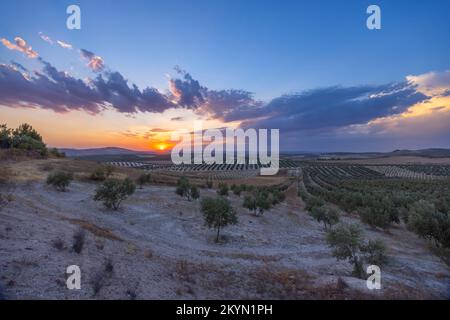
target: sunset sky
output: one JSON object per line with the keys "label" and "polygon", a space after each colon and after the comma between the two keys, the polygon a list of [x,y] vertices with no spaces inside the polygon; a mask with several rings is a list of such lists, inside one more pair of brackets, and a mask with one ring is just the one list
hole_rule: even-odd
{"label": "sunset sky", "polygon": [[[83,148],[113,146],[141,150],[167,150],[175,143],[170,141],[170,132],[181,128],[192,129],[194,120],[204,120],[204,128],[279,128],[281,151],[387,151],[403,148],[414,149],[436,147],[450,148],[450,1],[366,1],[362,0],[330,1],[183,0],[163,1],[56,1],[0,1],[0,122],[12,127],[27,121],[39,131],[49,146]],[[371,4],[379,4],[382,14],[382,30],[366,29],[366,8]],[[66,7],[75,3],[81,7],[81,30],[66,29]]]}

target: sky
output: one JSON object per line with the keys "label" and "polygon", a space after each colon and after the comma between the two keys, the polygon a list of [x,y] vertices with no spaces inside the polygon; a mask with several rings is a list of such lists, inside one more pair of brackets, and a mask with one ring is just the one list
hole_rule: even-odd
{"label": "sky", "polygon": [[[202,120],[205,128],[234,128],[279,129],[281,151],[385,151],[437,147],[450,148],[450,1],[372,1],[358,0],[336,1],[177,0],[169,1],[0,1],[0,122],[12,127],[27,121],[39,130],[49,146],[82,148],[116,146],[139,150],[168,150],[176,142],[170,141],[171,131],[192,128],[194,120]],[[367,6],[377,4],[381,10],[381,30],[369,30],[366,26]],[[81,30],[68,30],[66,8],[73,3],[81,8]]]}

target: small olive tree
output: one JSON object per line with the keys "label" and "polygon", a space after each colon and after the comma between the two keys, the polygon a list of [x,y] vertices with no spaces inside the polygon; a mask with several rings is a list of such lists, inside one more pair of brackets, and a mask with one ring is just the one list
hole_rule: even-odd
{"label": "small olive tree", "polygon": [[49,174],[47,177],[46,184],[54,186],[58,191],[65,192],[70,183],[73,179],[73,174],[68,172],[61,171],[57,171]]}
{"label": "small olive tree", "polygon": [[220,229],[228,225],[236,224],[238,221],[237,216],[235,210],[231,207],[230,203],[226,198],[222,197],[214,198],[207,197],[202,199],[201,206],[201,210],[204,216],[205,224],[207,226],[210,228],[215,228],[217,231],[215,242],[219,242],[220,233]]}
{"label": "small olive tree", "polygon": [[220,184],[219,182],[217,193],[221,196],[228,196],[229,188],[227,184],[221,182]]}
{"label": "small olive tree", "polygon": [[364,272],[363,265],[366,263],[381,265],[387,261],[387,257],[385,253],[386,249],[384,243],[379,240],[371,240],[366,243],[364,242],[362,230],[358,224],[345,224],[341,223],[328,231],[327,237],[327,241],[330,246],[333,247],[333,256],[340,260],[348,260],[353,266],[353,275],[362,278],[364,277]]}
{"label": "small olive tree", "polygon": [[195,200],[199,198],[200,197],[200,193],[198,188],[195,186],[191,186],[190,191],[191,198]]}
{"label": "small olive tree", "polygon": [[339,214],[337,210],[328,206],[324,205],[323,206],[317,207],[313,207],[310,213],[311,216],[320,223],[321,221],[324,225],[325,230],[326,230],[333,225],[339,222]]}
{"label": "small olive tree", "polygon": [[254,212],[255,216],[256,214],[257,207],[256,203],[256,199],[255,197],[250,195],[246,195],[244,198],[243,205],[243,207],[249,209],[249,210]]}
{"label": "small olive tree", "polygon": [[103,201],[103,203],[107,208],[117,210],[124,199],[125,199],[129,196],[135,192],[136,187],[132,180],[128,177],[123,180],[111,178],[104,181],[98,188],[94,197],[94,201]]}
{"label": "small olive tree", "polygon": [[180,178],[177,183],[177,187],[175,192],[182,197],[186,197],[188,201],[191,201],[192,197],[191,192],[191,187],[189,180],[185,177],[184,176]]}

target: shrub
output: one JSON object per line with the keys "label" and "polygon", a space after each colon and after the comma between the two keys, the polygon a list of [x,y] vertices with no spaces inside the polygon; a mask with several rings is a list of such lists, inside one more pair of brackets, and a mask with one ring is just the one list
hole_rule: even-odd
{"label": "shrub", "polygon": [[103,201],[103,203],[107,208],[117,210],[124,199],[125,199],[129,196],[135,192],[135,185],[130,178],[126,178],[123,180],[110,178],[102,183],[102,184],[96,191],[94,198],[95,201]]}
{"label": "shrub", "polygon": [[191,186],[190,191],[190,192],[192,199],[196,200],[197,199],[201,196],[200,195],[198,188],[195,186]]}
{"label": "shrub", "polygon": [[241,186],[233,185],[231,189],[232,189],[234,195],[236,195],[240,197],[242,191]]}
{"label": "shrub", "polygon": [[206,187],[210,189],[213,187],[213,181],[210,179],[209,178],[206,182]]}
{"label": "shrub", "polygon": [[437,247],[450,248],[450,213],[445,213],[437,211],[435,205],[429,201],[419,200],[411,205],[409,211],[408,225],[409,229],[417,233],[419,236],[434,242]]}
{"label": "shrub", "polygon": [[184,176],[180,178],[177,183],[177,187],[175,192],[182,197],[186,197],[188,201],[191,201],[191,186],[189,180],[185,177]]}
{"label": "shrub", "polygon": [[269,194],[267,194],[263,192],[259,192],[256,197],[256,206],[260,215],[262,215],[264,212],[265,211],[270,209],[271,207],[271,201],[268,195]]}
{"label": "shrub", "polygon": [[109,165],[103,165],[96,168],[94,170],[91,174],[90,177],[91,180],[96,181],[103,181],[110,177],[114,171],[115,170],[114,166],[107,164]]}
{"label": "shrub", "polygon": [[42,136],[30,125],[25,123],[20,125],[19,127],[11,131],[10,146],[12,148],[27,150],[31,151],[32,150],[37,151],[40,155],[45,156],[48,152],[46,146],[43,141]]}
{"label": "shrub", "polygon": [[321,221],[324,225],[325,230],[326,230],[333,225],[339,222],[339,214],[337,210],[326,205],[322,205],[324,206],[317,207],[313,207],[310,213],[312,217],[320,223]]}
{"label": "shrub", "polygon": [[91,172],[90,178],[91,180],[96,181],[104,181],[106,178],[105,173],[103,169],[103,167],[96,167],[92,173]]}
{"label": "shrub", "polygon": [[12,132],[12,130],[8,128],[6,124],[0,124],[0,148],[3,149],[10,148],[11,146],[11,142],[12,136],[11,138]]}
{"label": "shrub", "polygon": [[373,227],[379,227],[385,229],[386,229],[390,226],[391,222],[390,216],[388,212],[381,209],[382,208],[371,206],[373,207],[367,207],[361,208],[358,210],[362,221],[368,224]]}
{"label": "shrub", "polygon": [[72,250],[75,252],[79,254],[81,253],[84,245],[85,239],[85,233],[83,229],[80,229],[76,231],[73,237],[73,241]]}
{"label": "shrub", "polygon": [[59,191],[66,191],[66,189],[69,185],[70,183],[73,179],[73,174],[68,172],[61,171],[57,171],[57,172],[50,173],[47,178],[46,183],[53,186]]}
{"label": "shrub", "polygon": [[380,266],[388,261],[385,252],[385,246],[383,242],[379,240],[371,240],[364,244],[363,233],[359,225],[355,224],[345,224],[341,223],[328,231],[327,238],[327,242],[333,249],[333,256],[340,260],[348,260],[353,266],[353,275],[362,278],[365,276],[363,267],[364,263],[376,264],[376,265]]}
{"label": "shrub", "polygon": [[202,200],[201,205],[201,210],[204,216],[205,224],[207,227],[217,229],[217,233],[215,241],[218,242],[220,234],[220,229],[228,225],[232,224],[236,224],[238,221],[237,216],[235,210],[231,206],[229,201],[225,197],[211,198],[207,197]]}
{"label": "shrub", "polygon": [[219,182],[217,193],[221,196],[228,196],[229,188],[227,184],[221,182],[220,184]]}
{"label": "shrub", "polygon": [[256,199],[254,196],[246,195],[244,198],[243,207],[249,209],[249,210],[254,212],[255,216],[256,214],[257,207],[256,204]]}
{"label": "shrub", "polygon": [[137,182],[142,190],[143,186],[144,185],[151,182],[151,174],[147,173],[143,173],[138,177]]}
{"label": "shrub", "polygon": [[310,196],[305,199],[304,198],[305,204],[305,210],[310,211],[311,211],[313,207],[320,207],[324,205],[325,203],[323,200],[317,197],[313,196]]}
{"label": "shrub", "polygon": [[377,239],[378,240],[369,240],[367,244],[361,246],[361,252],[365,254],[366,256],[366,261],[370,264],[378,265],[379,266],[385,264],[387,261],[386,251],[386,247],[384,243],[381,241]]}

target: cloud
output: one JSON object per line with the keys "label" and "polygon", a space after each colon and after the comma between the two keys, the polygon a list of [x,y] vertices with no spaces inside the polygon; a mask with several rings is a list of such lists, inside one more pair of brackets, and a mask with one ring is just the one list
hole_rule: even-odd
{"label": "cloud", "polygon": [[110,107],[122,113],[151,112],[161,112],[176,106],[168,100],[166,96],[153,87],[140,90],[134,85],[129,85],[127,80],[118,72],[112,72],[100,75],[93,79],[86,81],[72,77],[67,72],[59,71],[48,62],[40,58],[39,59],[43,66],[42,72],[34,72],[29,78],[23,75],[23,71],[12,65],[0,64],[0,104],[12,107],[28,107],[48,109],[63,113],[73,110],[83,110],[92,114],[98,113],[104,109]]}
{"label": "cloud", "polygon": [[55,42],[61,47],[67,49],[71,49],[73,48],[71,44],[58,40]]}
{"label": "cloud", "polygon": [[155,133],[160,133],[171,132],[170,130],[159,128],[153,128],[148,131]]}
{"label": "cloud", "polygon": [[54,44],[53,40],[48,36],[44,34],[41,32],[39,32],[39,37],[44,41],[52,45]]}
{"label": "cloud", "polygon": [[[242,127],[272,128],[278,128],[283,131],[324,130],[361,123],[365,123],[375,118],[401,113],[415,103],[426,100],[428,97],[421,93],[417,92],[414,86],[408,83],[401,83],[377,86],[333,87],[316,89],[296,94],[287,95],[274,99],[257,112],[264,115],[264,119],[254,119],[245,120],[249,114],[248,110],[244,114]],[[234,117],[238,118],[239,114]]]}
{"label": "cloud", "polygon": [[97,72],[101,72],[105,68],[104,61],[101,57],[96,55],[92,52],[84,49],[80,49],[80,52],[83,58],[84,58],[89,61],[87,65],[92,71]]}
{"label": "cloud", "polygon": [[182,106],[190,108],[194,108],[198,106],[204,102],[204,99],[202,91],[205,89],[200,86],[198,81],[193,79],[190,74],[186,72],[178,67],[175,67],[175,71],[183,77],[180,79],[169,79],[169,88],[171,93],[178,104]]}
{"label": "cloud", "polygon": [[29,58],[35,58],[39,57],[37,52],[32,50],[32,47],[27,45],[26,41],[20,37],[16,37],[14,38],[15,44],[4,38],[0,39],[0,42],[7,48],[11,50],[16,50],[22,52]]}
{"label": "cloud", "polygon": [[438,95],[436,94],[448,95],[450,86],[450,70],[442,72],[431,72],[416,76],[412,75],[406,76],[407,80],[416,85],[419,91],[425,94],[430,95]]}
{"label": "cloud", "polygon": [[173,117],[169,120],[174,121],[181,121],[185,118],[181,117]]}

